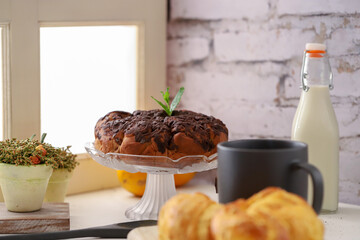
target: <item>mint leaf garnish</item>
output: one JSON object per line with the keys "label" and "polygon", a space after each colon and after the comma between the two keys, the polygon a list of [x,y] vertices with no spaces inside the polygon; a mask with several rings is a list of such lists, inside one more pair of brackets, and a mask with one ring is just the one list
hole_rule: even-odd
{"label": "mint leaf garnish", "polygon": [[163,96],[163,98],[165,101],[168,108],[170,107],[169,104],[169,89],[168,87],[165,93],[162,91],[161,92]]}
{"label": "mint leaf garnish", "polygon": [[176,95],[173,100],[170,107],[170,112],[172,113],[175,109],[179,103],[183,94],[184,90],[184,87],[181,87]]}
{"label": "mint leaf garnish", "polygon": [[169,88],[167,88],[166,92],[161,91],[165,104],[156,99],[152,96],[151,96],[165,111],[170,117],[180,101],[184,91],[184,87],[181,87],[172,102],[170,106],[169,101]]}
{"label": "mint leaf garnish", "polygon": [[166,112],[170,117],[172,113],[170,111],[169,107],[153,97],[152,95],[151,97],[166,111]]}

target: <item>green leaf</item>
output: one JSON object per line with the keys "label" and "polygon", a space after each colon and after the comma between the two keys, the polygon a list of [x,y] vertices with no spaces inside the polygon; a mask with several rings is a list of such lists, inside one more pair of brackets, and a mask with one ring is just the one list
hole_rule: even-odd
{"label": "green leaf", "polygon": [[181,87],[180,89],[173,100],[170,107],[170,111],[171,115],[172,113],[175,109],[179,103],[183,94],[184,90],[184,87]]}
{"label": "green leaf", "polygon": [[41,137],[41,139],[40,143],[44,143],[44,141],[46,137],[47,133],[43,133]]}
{"label": "green leaf", "polygon": [[171,113],[169,107],[163,104],[163,103],[156,99],[152,96],[150,97],[153,98],[165,111],[170,117],[171,115]]}
{"label": "green leaf", "polygon": [[32,141],[36,135],[37,134],[33,134],[30,138],[29,140]]}
{"label": "green leaf", "polygon": [[169,88],[167,88],[165,94],[162,90],[161,93],[166,103],[166,105],[153,97],[154,96],[151,96],[165,111],[170,117],[179,103],[183,94],[184,90],[184,87],[181,87],[172,102],[170,106],[169,103]]}
{"label": "green leaf", "polygon": [[168,107],[169,107],[169,89],[168,87],[165,93],[162,91],[161,92],[163,96],[163,98],[165,101]]}

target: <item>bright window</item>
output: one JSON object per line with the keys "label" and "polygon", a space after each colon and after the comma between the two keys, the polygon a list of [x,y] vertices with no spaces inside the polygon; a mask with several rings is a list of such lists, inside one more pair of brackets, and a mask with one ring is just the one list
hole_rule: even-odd
{"label": "bright window", "polygon": [[94,141],[93,129],[97,120],[108,112],[115,110],[119,110],[131,112],[136,109],[136,64],[137,42],[137,26],[83,26],[81,27],[44,27],[40,29],[40,58],[41,80],[41,132],[48,132],[47,141],[55,146],[63,146],[72,145],[71,152],[80,153],[85,152],[84,147],[85,142]]}

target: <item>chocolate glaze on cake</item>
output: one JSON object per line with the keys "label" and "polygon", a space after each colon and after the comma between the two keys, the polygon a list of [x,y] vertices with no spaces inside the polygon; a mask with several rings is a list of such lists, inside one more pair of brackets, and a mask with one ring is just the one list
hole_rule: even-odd
{"label": "chocolate glaze on cake", "polygon": [[203,154],[208,155],[216,152],[216,146],[220,141],[227,141],[228,131],[225,125],[219,120],[211,116],[207,116],[203,114],[185,110],[174,111],[172,116],[168,116],[163,110],[152,110],[148,111],[136,111],[132,114],[126,112],[116,111],[108,113],[98,121],[95,127],[95,147],[104,152],[114,152],[145,155],[152,155],[157,156],[161,155],[175,158],[187,155]]}

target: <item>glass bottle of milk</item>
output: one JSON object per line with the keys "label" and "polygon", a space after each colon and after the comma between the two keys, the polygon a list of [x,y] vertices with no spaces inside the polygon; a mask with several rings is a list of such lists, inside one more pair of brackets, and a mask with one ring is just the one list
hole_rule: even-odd
{"label": "glass bottle of milk", "polygon": [[[332,74],[328,58],[326,52],[326,48],[325,44],[307,43],[304,54],[301,75],[301,88],[302,90],[298,107],[293,122],[291,139],[308,143],[308,150],[309,162],[316,166],[322,173],[324,181],[324,198],[322,208],[322,212],[335,212],[338,207],[338,192],[339,170],[339,133],[337,120],[330,98],[330,91],[333,87]],[[312,196],[311,184],[309,184],[309,199],[311,202]]]}

